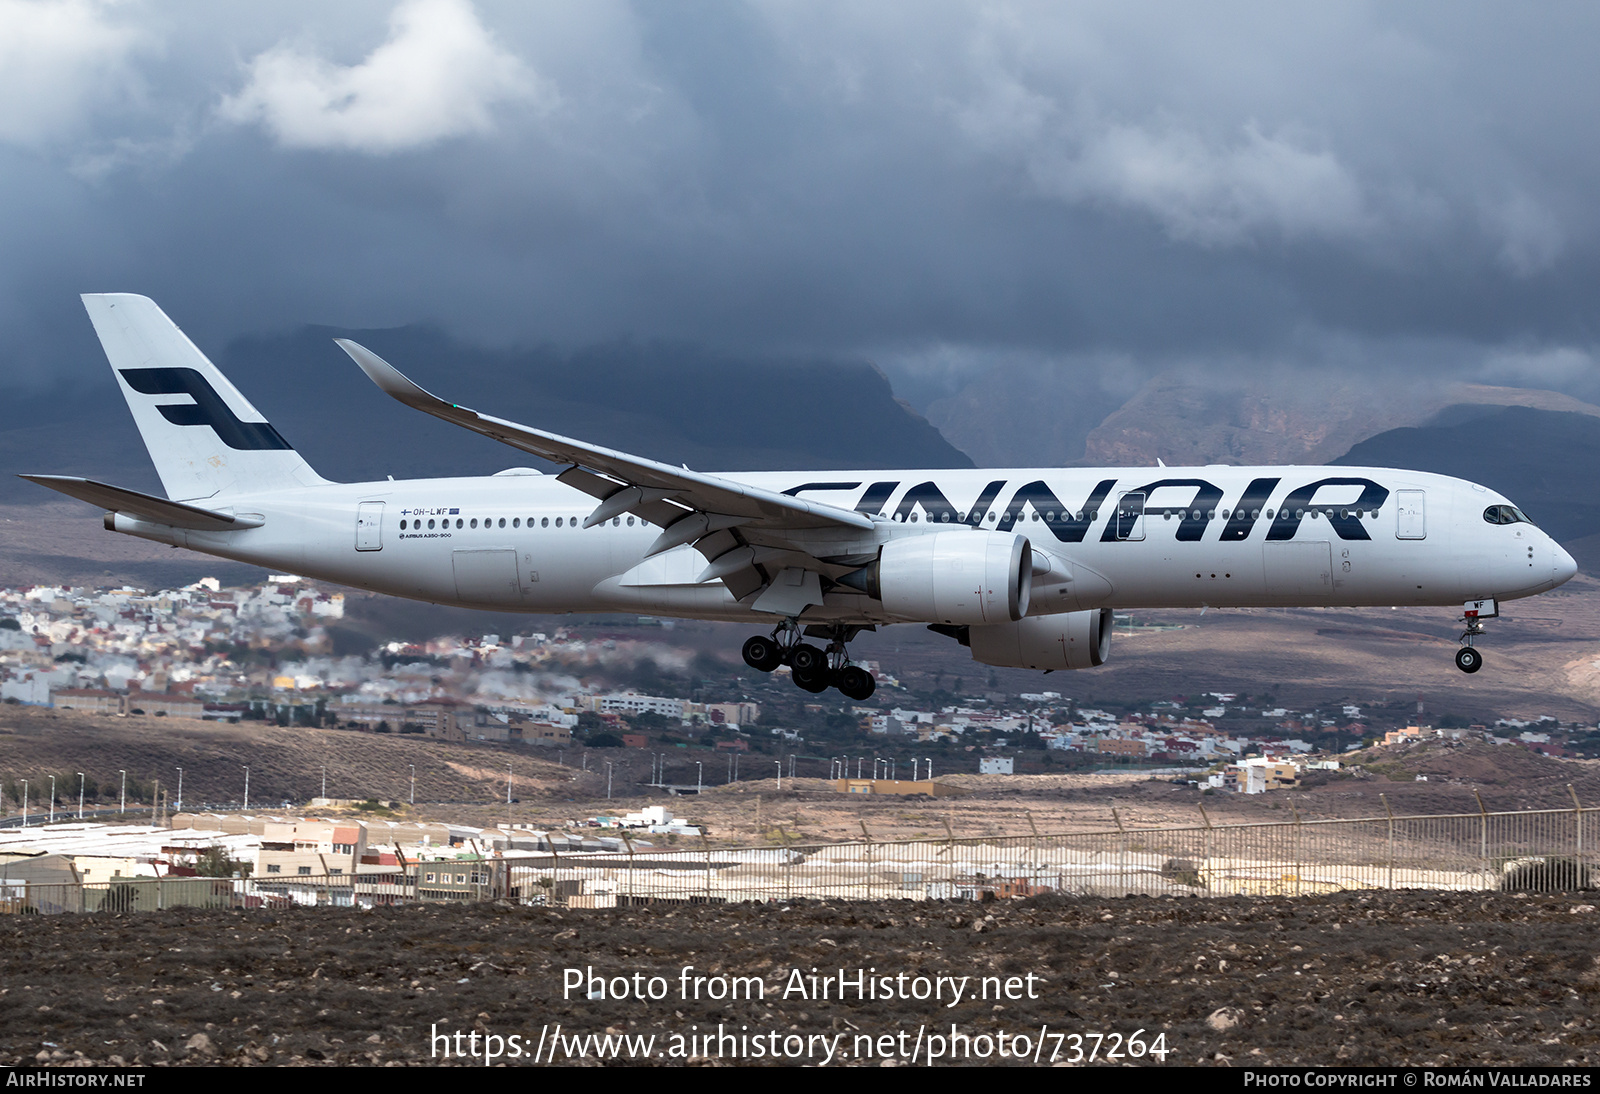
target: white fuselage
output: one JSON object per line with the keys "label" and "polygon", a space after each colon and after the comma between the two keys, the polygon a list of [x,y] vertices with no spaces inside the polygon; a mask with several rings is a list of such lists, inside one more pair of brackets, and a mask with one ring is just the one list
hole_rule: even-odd
{"label": "white fuselage", "polygon": [[[1483,512],[1507,500],[1479,485],[1432,474],[1370,467],[1167,468],[731,473],[721,477],[880,518],[868,532],[845,529],[788,534],[788,546],[805,545],[815,556],[861,557],[894,538],[969,527],[1025,534],[1036,556],[1029,616],[1110,607],[1455,605],[1479,598],[1513,599],[1543,592],[1570,578],[1577,569],[1568,553],[1531,522],[1489,523]],[[228,497],[229,512],[260,517],[260,526],[223,532],[186,531],[118,514],[108,522],[117,530],[232,559],[403,597],[494,610],[538,613],[624,611],[720,620],[773,620],[730,594],[720,580],[696,581],[707,561],[689,545],[644,559],[662,529],[626,515],[583,529],[596,499],[537,473],[484,477],[335,484]],[[808,621],[868,624],[902,622],[866,593],[837,585],[801,616]]]}

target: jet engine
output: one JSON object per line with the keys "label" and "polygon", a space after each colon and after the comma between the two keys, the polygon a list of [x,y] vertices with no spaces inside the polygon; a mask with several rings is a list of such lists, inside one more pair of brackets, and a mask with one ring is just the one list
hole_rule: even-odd
{"label": "jet engine", "polygon": [[963,530],[904,536],[884,544],[876,562],[841,579],[841,583],[859,589],[881,600],[886,610],[903,618],[953,625],[982,625],[1022,619],[1028,611],[1033,572],[1032,550],[1026,537],[1018,534]]}
{"label": "jet engine", "polygon": [[974,660],[988,665],[1046,670],[1067,670],[1097,667],[1105,663],[1109,655],[1113,618],[1111,609],[1096,609],[1067,613],[1032,617],[1005,624],[969,627],[967,636]]}

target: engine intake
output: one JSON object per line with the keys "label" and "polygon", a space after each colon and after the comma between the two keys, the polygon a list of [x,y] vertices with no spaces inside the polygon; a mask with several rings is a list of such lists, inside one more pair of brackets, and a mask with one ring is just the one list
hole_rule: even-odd
{"label": "engine intake", "polygon": [[900,537],[884,545],[874,563],[841,579],[841,583],[859,589],[881,600],[889,613],[911,620],[960,625],[982,625],[1022,619],[1027,614],[1032,584],[1032,550],[1026,537],[1018,534],[962,530]]}
{"label": "engine intake", "polygon": [[1099,667],[1108,659],[1114,615],[1110,609],[1095,609],[1061,614],[1033,617],[1006,624],[970,627],[967,636],[974,660],[988,665],[1046,670],[1069,670]]}

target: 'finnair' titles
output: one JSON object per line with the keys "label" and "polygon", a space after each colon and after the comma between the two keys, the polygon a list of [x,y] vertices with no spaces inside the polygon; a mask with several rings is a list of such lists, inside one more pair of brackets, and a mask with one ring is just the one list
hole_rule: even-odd
{"label": "'finnair' titles", "polygon": [[166,491],[165,499],[73,476],[28,475],[30,480],[104,508],[108,530],[401,597],[486,609],[536,613],[623,611],[757,624],[743,651],[748,664],[768,672],[787,664],[798,687],[864,699],[874,692],[873,677],[850,659],[847,644],[863,630],[896,623],[923,624],[962,643],[980,663],[1047,670],[1097,667],[1108,658],[1114,608],[1436,605],[1456,608],[1465,624],[1455,663],[1469,673],[1483,665],[1475,640],[1500,602],[1552,590],[1577,572],[1573,558],[1504,496],[1465,480],[1399,469],[1286,467],[1129,468],[706,474],[590,444],[457,406],[430,394],[369,350],[345,339],[337,342],[382,391],[413,407],[565,468],[554,475],[517,467],[492,476],[340,484],[323,479],[151,300],[135,295],[101,294],[83,300]]}

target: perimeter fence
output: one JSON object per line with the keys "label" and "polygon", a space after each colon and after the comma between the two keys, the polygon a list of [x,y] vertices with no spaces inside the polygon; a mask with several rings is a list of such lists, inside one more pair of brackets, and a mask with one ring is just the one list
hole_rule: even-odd
{"label": "perimeter fence", "polygon": [[1086,895],[1286,896],[1370,889],[1554,892],[1600,886],[1600,807],[1571,809],[1212,825],[989,837],[826,843],[736,848],[659,849],[625,835],[622,850],[598,852],[514,851],[487,861],[431,861],[352,874],[234,879],[134,877],[95,884],[13,879],[0,867],[0,913],[129,912],[185,907],[375,906],[393,904],[511,900],[526,904],[598,908],[653,903],[714,903],[800,899],[843,900],[985,900],[1055,893]]}

